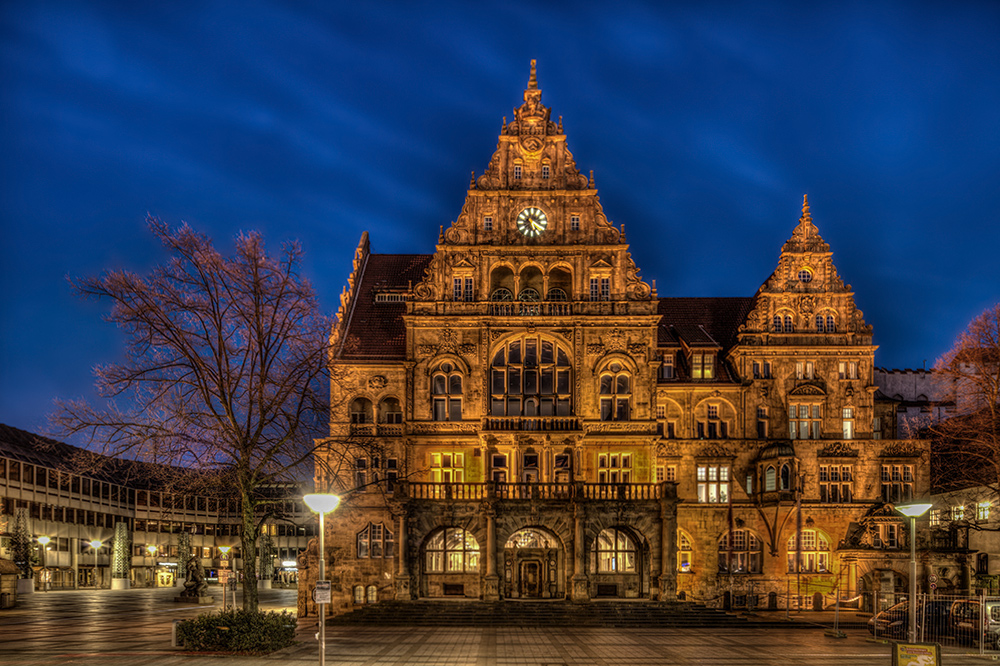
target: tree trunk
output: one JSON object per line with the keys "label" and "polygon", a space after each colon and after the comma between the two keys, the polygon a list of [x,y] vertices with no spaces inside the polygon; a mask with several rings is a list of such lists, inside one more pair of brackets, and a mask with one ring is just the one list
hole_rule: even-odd
{"label": "tree trunk", "polygon": [[241,515],[243,526],[241,540],[243,567],[243,610],[258,611],[258,591],[256,571],[257,567],[257,528],[253,502],[247,493],[243,493],[241,501]]}

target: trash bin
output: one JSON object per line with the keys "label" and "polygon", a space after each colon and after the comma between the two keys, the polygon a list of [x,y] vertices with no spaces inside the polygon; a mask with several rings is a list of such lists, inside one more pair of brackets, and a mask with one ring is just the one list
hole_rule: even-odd
{"label": "trash bin", "polygon": [[0,609],[5,609],[13,607],[13,601],[11,593],[0,593]]}

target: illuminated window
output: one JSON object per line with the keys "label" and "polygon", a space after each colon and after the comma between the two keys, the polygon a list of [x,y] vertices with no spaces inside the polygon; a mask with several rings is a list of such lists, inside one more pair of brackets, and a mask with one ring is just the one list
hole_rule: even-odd
{"label": "illuminated window", "polygon": [[854,435],[854,431],[853,408],[845,407],[842,411],[842,431],[844,439],[853,439]]}
{"label": "illuminated window", "polygon": [[818,531],[810,529],[801,530],[801,549],[796,549],[797,535],[792,533],[786,544],[787,552],[787,569],[788,573],[794,573],[797,558],[799,562],[799,572],[804,573],[824,573],[829,571],[830,557],[829,540]]}
{"label": "illuminated window", "polygon": [[761,573],[762,555],[762,543],[750,530],[735,530],[720,538],[718,552],[719,572],[746,573]]}
{"label": "illuminated window", "polygon": [[602,421],[630,421],[631,383],[631,374],[618,363],[613,363],[600,375],[600,415]]}
{"label": "illuminated window", "polygon": [[951,507],[951,520],[956,521],[960,521],[964,520],[965,514],[965,505],[956,505]]}
{"label": "illuminated window", "polygon": [[631,480],[631,473],[632,469],[630,453],[623,453],[619,454],[599,454],[598,459],[598,483],[629,483]]}
{"label": "illuminated window", "polygon": [[518,416],[531,417],[570,416],[572,412],[572,379],[568,348],[556,342],[537,336],[528,336],[508,342],[494,350],[490,369],[490,416]]}
{"label": "illuminated window", "polygon": [[578,231],[580,228],[580,215],[572,215],[570,219],[570,227],[572,231]]}
{"label": "illuminated window", "polygon": [[677,530],[677,571],[684,573],[691,571],[693,556],[693,549],[691,540],[687,533],[680,529]]}
{"label": "illuminated window", "polygon": [[730,488],[730,469],[728,464],[698,464],[697,469],[697,482],[698,502],[703,503],[728,503]]}
{"label": "illuminated window", "polygon": [[715,375],[714,371],[715,367],[715,354],[711,353],[692,353],[692,379],[713,379]]}
{"label": "illuminated window", "polygon": [[813,278],[813,275],[811,271],[807,269],[800,269],[798,272],[798,278],[801,282],[806,283],[811,282]]}
{"label": "illuminated window", "polygon": [[492,216],[485,216],[483,222],[483,227],[484,231],[493,231],[493,220]]}
{"label": "illuminated window", "polygon": [[432,415],[434,421],[458,421],[462,419],[462,407],[463,377],[451,363],[446,362],[440,365],[431,376],[432,388],[432,400],[433,404]]}
{"label": "illuminated window", "polygon": [[435,483],[448,483],[452,482],[459,483],[464,482],[464,454],[452,452],[430,453],[431,478]]}
{"label": "illuminated window", "polygon": [[634,540],[624,531],[613,528],[608,528],[599,533],[594,546],[596,557],[598,573],[632,573],[636,571],[637,550]]}
{"label": "illuminated window", "polygon": [[429,573],[460,572],[475,572],[479,570],[479,543],[473,534],[461,528],[449,528],[440,529],[430,537],[425,548],[425,570]]}
{"label": "illuminated window", "polygon": [[990,518],[990,513],[991,501],[982,501],[977,504],[977,521],[988,521]]}
{"label": "illuminated window", "polygon": [[381,524],[370,523],[357,534],[357,558],[361,559],[394,558],[394,534]]}

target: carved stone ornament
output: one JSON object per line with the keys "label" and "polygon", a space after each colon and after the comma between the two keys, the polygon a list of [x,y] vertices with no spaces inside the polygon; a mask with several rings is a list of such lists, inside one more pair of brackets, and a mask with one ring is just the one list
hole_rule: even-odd
{"label": "carved stone ornament", "polygon": [[799,311],[807,315],[813,313],[815,306],[815,298],[810,295],[802,295],[799,300]]}
{"label": "carved stone ornament", "polygon": [[642,343],[630,343],[628,346],[628,350],[629,354],[635,357],[644,357],[646,353],[647,349],[646,345]]}
{"label": "carved stone ornament", "polygon": [[585,424],[585,431],[593,433],[613,432],[622,433],[632,433],[651,434],[651,429],[647,424],[638,423],[608,422],[602,422],[598,423]]}
{"label": "carved stone ornament", "polygon": [[419,345],[417,349],[418,355],[424,357],[428,357],[436,355],[438,349],[436,345],[428,345]]}
{"label": "carved stone ornament", "polygon": [[588,354],[593,355],[603,355],[605,352],[605,346],[601,343],[591,343],[586,346],[586,350]]}
{"label": "carved stone ornament", "polygon": [[675,442],[662,442],[657,444],[657,455],[661,457],[680,457],[681,453],[679,445]]}
{"label": "carved stone ornament", "polygon": [[858,450],[848,445],[844,442],[830,442],[821,449],[817,455],[821,457],[858,457]]}
{"label": "carved stone ornament", "polygon": [[714,443],[703,446],[697,456],[704,458],[733,458],[734,454],[730,449],[730,448],[720,443]]}
{"label": "carved stone ornament", "polygon": [[439,349],[444,352],[456,353],[458,350],[457,336],[454,330],[446,328],[441,332]]}
{"label": "carved stone ornament", "polygon": [[473,434],[478,433],[478,423],[433,422],[431,423],[411,423],[408,428],[412,433],[417,434],[452,433]]}
{"label": "carved stone ornament", "polygon": [[495,329],[490,331],[490,342],[494,342],[507,333],[509,331],[503,330],[499,330]]}
{"label": "carved stone ornament", "polygon": [[387,377],[381,375],[377,375],[372,377],[368,381],[368,386],[370,389],[377,390],[382,389],[386,387],[388,383]]}
{"label": "carved stone ornament", "polygon": [[624,351],[626,344],[625,339],[625,335],[620,329],[616,328],[609,333],[606,340],[607,347],[612,351]]}
{"label": "carved stone ornament", "polygon": [[913,445],[909,445],[902,442],[891,442],[884,447],[879,457],[898,457],[919,458],[922,453],[919,448]]}

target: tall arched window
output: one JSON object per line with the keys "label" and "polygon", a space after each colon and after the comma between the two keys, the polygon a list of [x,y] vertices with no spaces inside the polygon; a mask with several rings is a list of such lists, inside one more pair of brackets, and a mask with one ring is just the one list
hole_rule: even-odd
{"label": "tall arched window", "polygon": [[[801,533],[802,541],[800,567],[800,571],[804,573],[815,572],[828,572],[830,563],[829,542],[825,535],[814,529],[804,529]],[[793,533],[787,541],[787,547],[788,573],[794,573],[796,560],[796,534]]]}
{"label": "tall arched window", "polygon": [[774,332],[782,332],[783,329],[782,324],[782,319],[781,315],[774,315],[773,320],[773,328]]}
{"label": "tall arched window", "polygon": [[780,490],[789,490],[791,487],[791,468],[789,464],[785,464],[781,466],[780,477]]}
{"label": "tall arched window", "polygon": [[490,368],[491,416],[568,416],[572,414],[571,390],[571,368],[567,349],[559,343],[536,336],[529,336],[508,342],[495,350]]}
{"label": "tall arched window", "polygon": [[425,570],[429,573],[460,572],[471,572],[479,570],[479,552],[480,548],[477,540],[473,534],[461,528],[448,527],[437,531],[428,540],[425,549]]}
{"label": "tall arched window", "polygon": [[432,415],[434,421],[458,421],[462,419],[462,406],[463,378],[460,372],[448,361],[440,365],[432,375]]}
{"label": "tall arched window", "polygon": [[402,424],[402,412],[399,400],[395,398],[385,398],[379,404],[379,422],[383,424]]}
{"label": "tall arched window", "polygon": [[718,550],[719,571],[737,573],[760,573],[762,564],[762,542],[749,530],[737,529],[720,538]]}
{"label": "tall arched window", "polygon": [[690,572],[693,555],[693,549],[691,540],[688,534],[679,528],[677,534],[677,572]]}
{"label": "tall arched window", "polygon": [[794,330],[793,320],[791,315],[787,314],[783,316],[784,322],[784,332],[793,332]]}
{"label": "tall arched window", "polygon": [[619,363],[611,363],[605,371],[600,376],[600,407],[601,421],[630,421],[631,383],[631,374]]}
{"label": "tall arched window", "polygon": [[624,531],[616,528],[608,528],[599,533],[594,545],[598,573],[634,573],[636,569],[636,563],[637,547],[630,535]]}
{"label": "tall arched window", "polygon": [[366,603],[376,603],[378,600],[378,596],[377,587],[374,585],[369,585],[366,589]]}
{"label": "tall arched window", "polygon": [[768,466],[765,471],[765,482],[764,486],[765,492],[773,491],[776,490],[776,469],[772,466]]}

